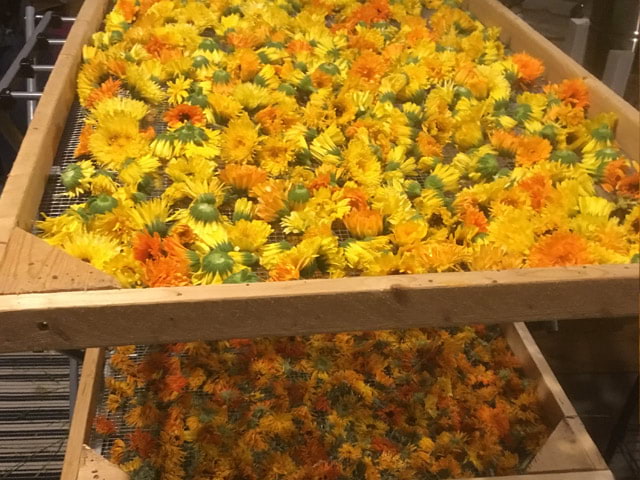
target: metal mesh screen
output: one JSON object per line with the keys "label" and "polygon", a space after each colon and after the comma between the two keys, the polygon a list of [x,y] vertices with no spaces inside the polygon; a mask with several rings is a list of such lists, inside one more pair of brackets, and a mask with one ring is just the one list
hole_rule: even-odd
{"label": "metal mesh screen", "polygon": [[81,131],[84,123],[85,111],[76,100],[72,106],[68,117],[50,173],[40,205],[39,211],[49,216],[60,216],[71,205],[81,203],[87,200],[87,195],[72,198],[65,195],[65,189],[60,180],[60,174],[64,168],[75,161],[73,154],[78,144]]}

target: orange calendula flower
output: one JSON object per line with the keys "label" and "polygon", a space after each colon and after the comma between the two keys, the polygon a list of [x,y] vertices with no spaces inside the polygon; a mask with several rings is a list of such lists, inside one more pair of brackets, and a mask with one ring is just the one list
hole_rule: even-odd
{"label": "orange calendula flower", "polygon": [[391,9],[387,0],[370,0],[355,10],[347,21],[347,25],[352,28],[360,22],[371,23],[385,21],[391,14]]}
{"label": "orange calendula flower", "polygon": [[275,266],[274,268],[269,271],[269,281],[283,281],[296,280],[300,278],[300,273],[299,269],[295,266],[289,263],[284,263]]}
{"label": "orange calendula flower", "polygon": [[255,115],[255,119],[265,131],[267,133],[271,135],[280,133],[293,125],[296,120],[295,116],[281,108],[277,106],[271,105],[261,110]]}
{"label": "orange calendula flower", "polygon": [[574,79],[570,79],[564,80],[559,84],[553,87],[552,89],[558,96],[562,100],[572,105],[573,107],[581,109],[587,107],[589,104],[589,89],[581,78],[576,78]]}
{"label": "orange calendula flower", "polygon": [[275,220],[285,213],[287,185],[283,180],[268,180],[254,187],[251,191],[251,195],[255,196],[258,200],[258,204],[255,213],[257,217],[267,222],[270,222]]}
{"label": "orange calendula flower", "polygon": [[424,132],[420,132],[417,137],[416,144],[417,144],[421,154],[426,157],[439,157],[442,155],[442,151],[443,147],[435,138],[428,134]]}
{"label": "orange calendula flower", "polygon": [[386,63],[383,57],[370,51],[365,51],[354,61],[349,72],[349,77],[357,82],[363,82],[369,86],[376,85],[386,71]]}
{"label": "orange calendula flower", "polygon": [[586,240],[577,234],[570,232],[562,231],[558,231],[543,237],[532,247],[528,261],[529,267],[553,267],[558,266],[581,265],[593,263],[593,259],[588,250],[588,246]]}
{"label": "orange calendula flower", "polygon": [[112,420],[102,415],[95,416],[94,425],[95,430],[98,434],[105,435],[111,435],[117,433],[117,428],[116,423]]}
{"label": "orange calendula flower", "polygon": [[626,159],[621,158],[611,162],[606,166],[603,180],[601,184],[604,190],[611,193],[616,192],[621,195],[633,198],[640,198],[639,183],[640,185],[640,174],[637,169],[637,164],[635,170]]}
{"label": "orange calendula flower", "polygon": [[131,23],[135,16],[137,8],[134,0],[117,0],[116,4],[114,9],[119,11],[123,16],[126,21],[127,22]]}
{"label": "orange calendula flower", "polygon": [[523,81],[527,83],[532,83],[543,75],[545,69],[543,64],[540,60],[525,53],[520,53],[512,55],[511,59],[518,68],[518,77]]}
{"label": "orange calendula flower", "polygon": [[379,235],[383,229],[383,216],[379,211],[371,209],[356,210],[352,209],[343,219],[343,221],[350,234],[357,238],[373,237]]}
{"label": "orange calendula flower", "polygon": [[463,210],[462,214],[461,214],[463,222],[467,225],[471,225],[476,227],[479,230],[477,231],[482,233],[487,232],[488,228],[488,222],[485,214],[476,207],[472,205],[467,205]]}
{"label": "orange calendula flower", "polygon": [[290,54],[295,55],[305,52],[313,52],[313,47],[308,42],[302,39],[294,39],[287,44],[286,49]]}
{"label": "orange calendula flower", "polygon": [[87,155],[91,153],[89,145],[90,138],[94,131],[93,126],[89,124],[85,124],[82,129],[79,137],[78,144],[74,152],[74,157],[79,157],[83,155]]}
{"label": "orange calendula flower", "polygon": [[531,166],[539,162],[549,159],[553,148],[551,144],[547,139],[535,136],[526,136],[519,139],[516,150],[515,160],[518,165],[526,167]]}
{"label": "orange calendula flower", "polygon": [[156,440],[152,434],[148,432],[137,429],[134,432],[128,435],[131,448],[142,458],[150,458],[156,449],[157,448],[157,444]]}
{"label": "orange calendula flower", "polygon": [[228,164],[220,173],[219,177],[224,182],[239,190],[249,191],[267,180],[267,172],[260,168],[252,165],[241,164]]}
{"label": "orange calendula flower", "polygon": [[167,123],[170,128],[176,128],[188,122],[196,126],[202,126],[206,124],[206,120],[202,108],[196,105],[179,104],[169,110],[164,114],[163,118]]}
{"label": "orange calendula flower", "polygon": [[85,107],[89,109],[93,107],[101,101],[105,99],[115,97],[122,86],[122,82],[118,79],[109,78],[103,82],[100,86],[93,90],[88,96],[85,101]]}
{"label": "orange calendula flower", "polygon": [[510,132],[503,130],[495,130],[490,136],[491,145],[497,149],[501,154],[510,156],[515,154],[520,140],[518,136]]}
{"label": "orange calendula flower", "polygon": [[538,211],[542,209],[547,203],[554,191],[551,180],[547,175],[537,174],[521,181],[518,185],[518,187],[523,189],[529,193],[531,200],[531,206]]}

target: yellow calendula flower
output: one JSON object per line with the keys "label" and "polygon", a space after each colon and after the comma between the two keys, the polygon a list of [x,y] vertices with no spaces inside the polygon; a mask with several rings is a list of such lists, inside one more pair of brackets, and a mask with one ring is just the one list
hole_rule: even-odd
{"label": "yellow calendula flower", "polygon": [[244,251],[254,252],[260,249],[266,242],[273,229],[265,222],[257,220],[250,221],[242,219],[234,224],[226,227],[229,239],[232,243]]}
{"label": "yellow calendula flower", "polygon": [[222,136],[222,157],[225,161],[237,163],[243,163],[251,161],[260,138],[256,127],[246,114],[230,121]]}
{"label": "yellow calendula flower", "polygon": [[60,245],[61,248],[71,255],[90,264],[99,269],[105,269],[106,264],[119,254],[120,248],[119,244],[113,239],[109,237],[90,232],[89,233],[79,232],[65,239]]}

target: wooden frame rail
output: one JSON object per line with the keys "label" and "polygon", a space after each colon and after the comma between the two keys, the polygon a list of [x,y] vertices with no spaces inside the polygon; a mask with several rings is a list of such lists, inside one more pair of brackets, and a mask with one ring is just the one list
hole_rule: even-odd
{"label": "wooden frame rail", "polygon": [[151,344],[198,340],[415,327],[422,326],[451,326],[475,323],[508,323],[514,320],[535,321],[557,319],[608,318],[637,316],[638,265],[611,265],[520,270],[369,277],[248,284],[109,290],[0,296],[0,351],[46,348],[66,349],[127,344]]}
{"label": "wooden frame rail", "polygon": [[[543,407],[543,418],[551,430],[550,436],[529,465],[526,474],[502,477],[492,477],[492,480],[614,480],[612,475],[550,368],[525,325],[519,322],[503,326],[505,336],[512,350],[521,363],[528,378],[538,381],[537,395]],[[74,417],[72,422],[61,480],[125,480],[129,477],[117,467],[86,446],[89,441],[96,405],[102,390],[105,356],[104,350],[95,348],[87,350]]]}
{"label": "wooden frame rail", "polygon": [[[80,63],[81,47],[99,27],[110,0],[87,0],[62,50],[0,200],[0,351],[40,348],[75,348],[133,343],[149,343],[244,336],[302,334],[314,332],[472,323],[573,319],[637,316],[638,265],[629,265],[455,273],[306,281],[259,284],[126,290],[118,290],[115,280],[27,233],[32,227],[66,118],[75,94],[75,78]],[[503,38],[514,50],[525,50],[545,61],[549,80],[578,76],[585,78],[591,90],[591,111],[614,111],[620,116],[616,139],[631,158],[640,158],[637,134],[640,129],[638,112],[496,0],[467,0],[467,6],[484,24],[501,26]]]}

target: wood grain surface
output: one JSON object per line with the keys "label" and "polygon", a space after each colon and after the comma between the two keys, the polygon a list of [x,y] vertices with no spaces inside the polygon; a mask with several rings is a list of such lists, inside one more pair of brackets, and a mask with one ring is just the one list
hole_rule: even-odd
{"label": "wood grain surface", "polygon": [[97,269],[89,264],[69,255],[60,248],[49,245],[41,239],[15,226],[6,249],[6,256],[0,267],[0,294],[17,294],[43,292],[80,291],[95,289],[112,289],[120,287],[115,278]]}
{"label": "wood grain surface", "polygon": [[492,324],[559,319],[609,318],[637,316],[638,265],[595,266],[510,270],[494,272],[470,272],[306,280],[287,282],[91,291],[0,296],[0,351],[18,351],[32,349],[61,349],[130,344],[147,344],[216,339],[433,326],[443,327],[476,323]]}
{"label": "wood grain surface", "polygon": [[61,477],[61,480],[76,480],[83,460],[83,447],[89,440],[98,397],[103,387],[103,376],[105,357],[105,352],[101,349],[86,349],[75,407],[69,433]]}

